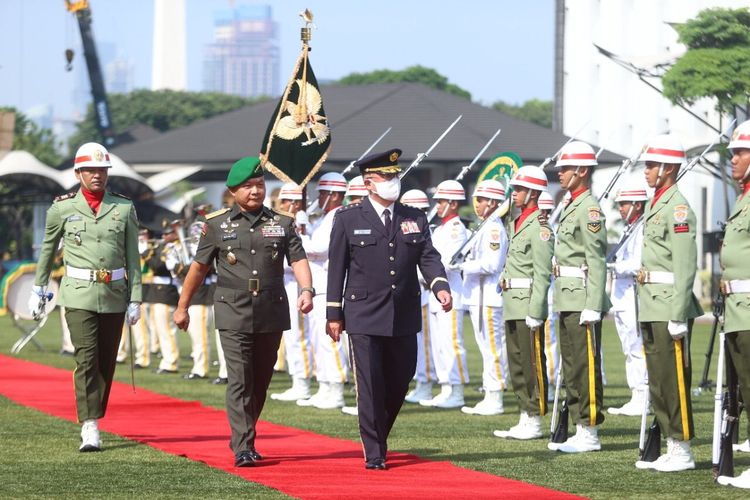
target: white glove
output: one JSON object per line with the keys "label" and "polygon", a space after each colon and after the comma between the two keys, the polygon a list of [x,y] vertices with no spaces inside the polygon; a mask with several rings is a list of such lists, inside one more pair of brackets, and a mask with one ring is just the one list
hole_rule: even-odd
{"label": "white glove", "polygon": [[126,321],[128,325],[132,326],[136,324],[140,320],[141,316],[141,302],[132,302],[128,304],[126,315]]}
{"label": "white glove", "polygon": [[534,318],[530,316],[526,316],[525,321],[525,323],[529,329],[533,330],[539,328],[544,324],[544,320]]}
{"label": "white glove", "polygon": [[592,310],[585,309],[581,312],[579,324],[581,325],[597,323],[597,322],[601,321],[601,312]]}
{"label": "white glove", "polygon": [[668,323],[668,331],[674,340],[678,340],[683,338],[688,331],[688,324],[685,322],[674,321],[670,320]]}
{"label": "white glove", "polygon": [[457,272],[461,272],[463,268],[463,263],[458,262],[456,263],[450,263],[446,266],[446,270]]}
{"label": "white glove", "polygon": [[[32,315],[33,316],[38,316],[41,314],[40,303],[41,299],[46,295],[46,287],[42,286],[37,286],[33,286],[33,287],[28,300],[28,308]],[[48,300],[52,298],[49,296]]]}
{"label": "white glove", "polygon": [[307,214],[304,210],[300,210],[296,212],[295,217],[295,222],[297,226],[303,226],[308,224],[309,223],[309,219]]}

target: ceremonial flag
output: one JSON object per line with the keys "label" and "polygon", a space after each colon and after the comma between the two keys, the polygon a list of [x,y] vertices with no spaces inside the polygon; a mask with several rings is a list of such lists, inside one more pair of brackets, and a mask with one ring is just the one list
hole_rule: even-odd
{"label": "ceremonial flag", "polygon": [[325,161],[331,149],[331,136],[329,127],[317,81],[309,62],[309,46],[305,43],[290,79],[269,124],[262,144],[260,157],[264,168],[284,182],[294,182],[301,186],[309,182]]}

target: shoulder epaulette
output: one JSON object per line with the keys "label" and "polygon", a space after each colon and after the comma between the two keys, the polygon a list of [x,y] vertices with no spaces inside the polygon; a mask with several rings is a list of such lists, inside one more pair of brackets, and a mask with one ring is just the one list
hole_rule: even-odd
{"label": "shoulder epaulette", "polygon": [[209,220],[213,218],[223,214],[229,211],[231,209],[229,208],[223,208],[208,214],[205,216],[206,220]]}
{"label": "shoulder epaulette", "polygon": [[545,225],[549,224],[548,223],[548,217],[544,214],[540,214],[537,218],[540,224]]}
{"label": "shoulder epaulette", "polygon": [[78,193],[76,192],[72,192],[62,195],[58,196],[54,198],[53,202],[57,202],[72,198]]}
{"label": "shoulder epaulette", "polygon": [[122,198],[129,200],[131,199],[127,196],[119,193],[114,192],[110,192],[111,195]]}
{"label": "shoulder epaulette", "polygon": [[338,211],[339,212],[343,212],[354,208],[358,208],[362,206],[360,202],[354,202],[356,203],[351,203],[345,206],[340,207]]}
{"label": "shoulder epaulette", "polygon": [[279,215],[285,216],[290,218],[294,219],[294,215],[289,212],[284,211],[279,209],[273,209],[273,212]]}

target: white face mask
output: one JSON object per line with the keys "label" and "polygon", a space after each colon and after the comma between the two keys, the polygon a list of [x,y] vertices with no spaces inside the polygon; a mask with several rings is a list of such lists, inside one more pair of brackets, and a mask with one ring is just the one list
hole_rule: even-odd
{"label": "white face mask", "polygon": [[397,200],[400,194],[401,185],[400,184],[400,180],[397,176],[387,181],[379,182],[373,181],[376,191],[377,195],[384,199],[388,201],[393,201]]}

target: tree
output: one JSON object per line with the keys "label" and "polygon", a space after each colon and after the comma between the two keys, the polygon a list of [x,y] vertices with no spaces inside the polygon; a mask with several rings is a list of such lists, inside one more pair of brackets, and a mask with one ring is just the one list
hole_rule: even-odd
{"label": "tree", "polygon": [[467,91],[454,84],[449,83],[447,78],[433,69],[417,65],[398,71],[383,69],[365,73],[352,73],[340,79],[337,83],[343,85],[362,85],[382,83],[390,83],[409,82],[420,83],[432,88],[440,90],[471,100],[471,94]]}
{"label": "tree", "polygon": [[[113,123],[119,133],[138,123],[146,125],[162,132],[188,125],[196,121],[234,110],[253,103],[258,100],[228,94],[166,90],[155,91],[142,89],[126,94],[109,94],[108,99]],[[77,130],[70,139],[69,143],[73,152],[81,143],[99,140],[99,133],[97,128],[93,104],[89,104],[85,119],[77,125]]]}
{"label": "tree", "polygon": [[718,112],[734,114],[735,106],[747,107],[750,94],[750,11],[746,8],[737,9],[714,8],[701,11],[696,18],[675,27],[679,35],[679,41],[687,46],[688,50],[665,74],[662,79],[665,96],[674,104],[690,105],[701,98],[715,98],[717,102],[716,107]]}
{"label": "tree", "polygon": [[531,99],[520,105],[509,104],[503,101],[498,101],[492,105],[493,109],[503,112],[516,118],[531,122],[546,128],[552,128],[553,106],[552,101],[536,99]]}

